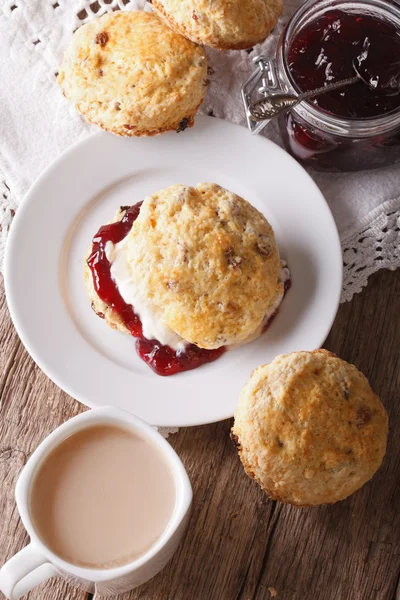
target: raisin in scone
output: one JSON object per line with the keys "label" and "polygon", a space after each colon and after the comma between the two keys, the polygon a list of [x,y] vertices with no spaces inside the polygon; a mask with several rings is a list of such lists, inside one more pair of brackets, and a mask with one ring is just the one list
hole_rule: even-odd
{"label": "raisin in scone", "polygon": [[204,98],[207,86],[207,62],[204,49],[170,29],[156,14],[142,11],[117,11],[103,16],[79,28],[75,33],[65,53],[58,77],[58,81],[64,94],[87,120],[115,134],[123,136],[149,136],[172,130],[180,131],[193,124],[195,115]]}
{"label": "raisin in scone", "polygon": [[193,41],[220,49],[239,49],[248,48],[265,40],[275,26],[282,11],[282,0],[215,0],[211,2],[207,0],[153,0],[152,4],[157,13],[164,18],[169,25]]}
{"label": "raisin in scone", "polygon": [[[133,306],[143,321],[147,323],[148,307],[166,329],[166,335],[158,329],[152,336],[167,345],[170,335],[204,349],[213,349],[244,342],[257,331],[267,315],[271,316],[283,298],[285,283],[282,277],[282,267],[272,228],[262,214],[244,199],[214,183],[203,183],[194,187],[175,185],[146,198],[141,206],[140,211],[129,232],[119,244],[107,246],[112,276],[126,302]],[[86,287],[94,310],[111,326],[124,331],[125,327],[113,310],[97,297],[90,271],[85,267]],[[124,215],[123,211],[117,215],[117,219]],[[141,316],[144,305],[146,314]]]}
{"label": "raisin in scone", "polygon": [[356,491],[370,479],[381,465],[386,449],[388,422],[386,411],[365,377],[358,369],[324,349],[311,352],[300,352],[279,356],[272,362],[255,370],[242,391],[232,431],[232,438],[239,451],[240,458],[248,475],[256,480],[272,498],[299,506],[310,506],[340,501]]}

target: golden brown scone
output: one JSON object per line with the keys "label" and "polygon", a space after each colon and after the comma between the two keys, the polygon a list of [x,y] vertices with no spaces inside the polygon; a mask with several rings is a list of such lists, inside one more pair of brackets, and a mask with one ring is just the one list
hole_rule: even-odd
{"label": "golden brown scone", "polygon": [[[91,306],[93,310],[99,317],[104,319],[107,324],[112,328],[128,334],[130,333],[116,312],[110,306],[100,299],[94,287],[93,278],[91,271],[87,263],[87,259],[91,253],[92,249],[90,248],[88,253],[84,261],[84,282],[87,294],[91,303]],[[122,207],[117,212],[114,218],[109,222],[115,222],[121,220],[124,215],[125,211]]]}
{"label": "golden brown scone", "polygon": [[172,30],[155,14],[142,11],[117,11],[103,16],[79,28],[75,33],[65,53],[58,77],[58,81],[65,95],[85,117],[90,122],[120,136],[151,136],[170,130],[180,131],[193,124],[195,115],[204,98],[207,86],[207,60],[203,49]]}
{"label": "golden brown scone", "polygon": [[212,349],[244,341],[262,321],[269,303],[284,286],[279,280],[280,260],[272,228],[262,214],[244,199],[214,183],[202,183],[194,187],[175,185],[144,199],[139,215],[126,239],[131,270],[136,284],[143,294],[162,310],[162,317],[165,324],[184,339],[202,348]]}
{"label": "golden brown scone", "polygon": [[231,436],[238,449],[241,460],[248,475],[256,480],[272,498],[299,506],[309,506],[336,502],[344,499],[357,490],[372,477],[380,466],[385,453],[388,427],[387,414],[379,399],[372,390],[365,376],[351,365],[324,349],[311,352],[299,352],[278,356],[274,361],[255,370],[242,391]]}
{"label": "golden brown scone", "polygon": [[169,25],[193,41],[220,49],[241,49],[248,48],[265,40],[275,26],[282,11],[282,0],[214,0],[210,3],[210,0],[153,0],[152,4],[157,13],[164,18]]}

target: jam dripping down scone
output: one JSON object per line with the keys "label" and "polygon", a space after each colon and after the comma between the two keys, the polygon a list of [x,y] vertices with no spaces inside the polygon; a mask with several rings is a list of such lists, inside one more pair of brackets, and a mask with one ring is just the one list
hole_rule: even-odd
{"label": "jam dripping down scone", "polygon": [[351,365],[326,350],[317,350],[312,352],[299,352],[278,356],[274,361],[255,370],[242,391],[231,436],[246,472],[274,499],[299,506],[310,506],[336,502],[344,499],[365,484],[379,468],[385,454],[388,428],[387,414],[379,399],[372,390],[365,376]]}
{"label": "jam dripping down scone", "polygon": [[58,77],[58,81],[65,96],[89,122],[120,136],[150,136],[172,130],[181,131],[193,125],[195,115],[204,98],[208,84],[207,75],[207,62],[204,49],[170,29],[156,14],[142,11],[118,11],[105,15],[79,28],[75,33],[65,53]]}
{"label": "jam dripping down scone", "polygon": [[249,48],[265,40],[277,23],[282,11],[282,0],[152,0],[152,4],[157,13],[173,28],[195,42],[223,50],[230,49],[242,49]]}
{"label": "jam dripping down scone", "polygon": [[112,223],[101,228],[94,238],[85,271],[86,288],[94,310],[112,327],[131,334],[138,339],[137,348],[142,358],[157,372],[166,375],[196,367],[219,357],[227,347],[245,343],[260,335],[277,311],[290,282],[289,272],[281,263],[272,228],[262,214],[244,199],[215,184],[203,183],[195,187],[175,185],[156,193],[133,207],[122,207]]}

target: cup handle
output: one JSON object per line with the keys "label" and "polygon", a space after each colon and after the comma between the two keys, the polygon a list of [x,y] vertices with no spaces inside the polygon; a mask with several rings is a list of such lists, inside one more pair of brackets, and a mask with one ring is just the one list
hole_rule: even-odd
{"label": "cup handle", "polygon": [[0,570],[0,591],[10,600],[17,600],[27,593],[33,588],[46,580],[53,577],[58,576],[58,572],[45,556],[43,556],[36,546],[30,543],[7,562]]}

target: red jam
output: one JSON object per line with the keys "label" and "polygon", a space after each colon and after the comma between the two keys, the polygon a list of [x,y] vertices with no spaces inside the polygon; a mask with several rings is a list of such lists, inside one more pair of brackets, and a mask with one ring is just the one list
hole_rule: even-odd
{"label": "red jam", "polygon": [[101,227],[93,239],[92,244],[92,252],[87,261],[88,266],[91,269],[95,291],[103,302],[104,302],[116,312],[133,337],[143,338],[142,329],[142,325],[139,317],[135,313],[131,305],[126,304],[119,292],[117,287],[111,277],[111,265],[106,256],[106,245],[108,241],[116,244],[124,239],[132,227],[133,223],[139,215],[141,204],[141,202],[126,210],[122,220]]}
{"label": "red jam", "polygon": [[119,292],[117,287],[111,276],[111,265],[106,256],[105,246],[109,241],[116,244],[126,237],[139,214],[142,202],[130,207],[121,207],[125,212],[122,220],[101,227],[93,239],[92,252],[87,261],[93,277],[94,287],[100,299],[112,308],[118,315],[133,337],[137,338],[136,346],[139,356],[159,375],[166,376],[193,369],[217,359],[225,352],[225,347],[214,350],[202,349],[193,344],[187,345],[184,351],[176,351],[169,347],[161,344],[156,340],[148,340],[143,336],[140,318],[136,315],[132,306],[125,303]]}
{"label": "red jam", "polygon": [[176,351],[168,346],[162,345],[157,340],[148,340],[144,338],[136,340],[136,348],[139,355],[158,375],[171,375],[196,368],[204,364],[212,362],[218,358],[225,352],[226,348],[222,347],[212,350],[202,349],[192,344],[186,346],[184,351]]}
{"label": "red jam", "polygon": [[360,73],[370,85],[362,81],[338,90],[323,94],[312,100],[314,104],[326,111],[340,117],[355,119],[371,118],[386,114],[400,108],[400,36],[395,26],[387,21],[365,13],[348,12],[332,9],[307,25],[294,37],[289,50],[288,59],[289,68],[293,79],[302,91],[307,91],[356,75],[352,65],[355,59]]}

